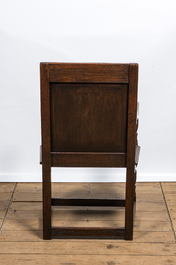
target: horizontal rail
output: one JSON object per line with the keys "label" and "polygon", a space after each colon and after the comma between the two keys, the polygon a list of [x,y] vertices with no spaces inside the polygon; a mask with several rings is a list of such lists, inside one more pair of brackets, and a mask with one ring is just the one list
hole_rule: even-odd
{"label": "horizontal rail", "polygon": [[104,63],[100,64],[92,63],[50,63],[48,64],[49,68],[49,82],[80,83],[128,83],[128,73],[129,65],[127,64],[108,64]]}
{"label": "horizontal rail", "polygon": [[118,228],[98,227],[52,227],[51,230],[52,238],[67,239],[83,239],[81,238],[88,239],[124,239],[125,235],[125,228]]}
{"label": "horizontal rail", "polygon": [[78,152],[51,152],[51,166],[54,167],[125,167],[126,165],[126,153],[102,153]]}
{"label": "horizontal rail", "polygon": [[125,207],[125,199],[81,199],[59,198],[52,198],[51,201],[51,205],[54,206],[93,206],[110,207]]}

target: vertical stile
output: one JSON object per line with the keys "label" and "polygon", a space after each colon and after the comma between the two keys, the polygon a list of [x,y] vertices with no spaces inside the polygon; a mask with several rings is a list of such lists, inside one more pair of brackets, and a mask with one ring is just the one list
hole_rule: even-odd
{"label": "vertical stile", "polygon": [[126,177],[126,198],[125,219],[125,239],[128,240],[132,240],[133,238],[133,228],[134,198],[134,188],[135,182],[134,184],[135,174],[135,159],[136,137],[136,123],[137,101],[137,94],[138,72],[138,65],[136,64],[130,64],[129,67],[129,84],[128,105],[128,124],[127,129],[128,127],[127,134],[127,162],[126,166],[127,170]]}
{"label": "vertical stile", "polygon": [[41,110],[42,142],[42,164],[43,186],[43,238],[46,239],[51,239],[51,152],[50,119],[50,99],[49,78],[49,68],[47,63],[45,64],[40,64],[41,84]]}

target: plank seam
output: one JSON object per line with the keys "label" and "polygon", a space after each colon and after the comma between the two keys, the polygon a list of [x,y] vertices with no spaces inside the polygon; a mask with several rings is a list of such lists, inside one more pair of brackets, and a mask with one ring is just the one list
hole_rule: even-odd
{"label": "plank seam", "polygon": [[[39,255],[52,256],[123,256],[127,257],[125,256],[142,257],[169,257],[167,258],[171,257],[175,257],[176,256],[172,254],[170,255],[163,255],[159,254],[161,255],[156,254],[158,255],[152,254],[154,255],[142,254],[143,255],[139,254],[86,254],[88,253],[82,254],[64,254],[56,253],[52,254],[48,253],[43,254],[42,252],[36,253],[15,253],[3,252],[5,253],[0,253],[1,257],[3,255],[23,255],[28,256],[26,255],[30,256],[30,255],[32,256],[37,255],[35,256]],[[8,241],[7,243],[9,243]]]}
{"label": "plank seam", "polygon": [[13,199],[14,194],[16,190],[17,184],[19,183],[16,183],[14,189],[12,193],[12,195],[7,208],[4,219],[1,226],[0,233],[1,234],[4,224],[6,220],[7,215],[12,201]]}
{"label": "plank seam", "polygon": [[164,192],[162,185],[161,181],[160,183],[159,181],[161,189],[163,197],[166,207],[170,222],[172,229],[173,234],[174,234],[175,242],[176,244],[176,236],[173,225],[171,217],[169,211],[167,204],[167,203]]}

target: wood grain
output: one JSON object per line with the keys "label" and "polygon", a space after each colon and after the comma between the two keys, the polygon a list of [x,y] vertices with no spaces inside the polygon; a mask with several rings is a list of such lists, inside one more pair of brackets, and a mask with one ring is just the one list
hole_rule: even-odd
{"label": "wood grain", "polygon": [[[3,227],[3,230],[14,231],[12,230],[21,231],[31,231],[42,230],[42,219],[37,218],[33,219],[22,219],[24,220],[16,219],[9,219],[7,218],[5,223]],[[135,231],[148,232],[159,232],[163,231],[168,232],[172,232],[172,228],[170,222],[168,221],[164,222],[148,221],[134,221],[134,233]],[[109,226],[116,226],[121,227],[124,223],[124,221],[116,220],[118,221],[103,221],[105,220],[99,221],[87,222],[87,219],[85,222],[81,221],[76,221],[75,225],[80,226],[88,226],[92,226],[93,225],[97,227],[98,226],[104,226],[102,225]],[[57,220],[52,220],[52,225],[55,226],[63,226],[67,225],[67,226],[71,225],[70,221],[66,222],[66,220],[61,221]]]}
{"label": "wood grain", "polygon": [[[116,210],[114,207],[114,210],[102,210],[104,209],[99,210],[99,207],[95,207],[93,211],[91,207],[90,208],[78,210],[80,209],[78,208],[75,210],[67,210],[66,208],[62,209],[58,209],[56,208],[52,213],[52,217],[56,220],[66,220],[81,221],[79,220],[86,221],[98,220],[100,221],[103,217],[103,220],[112,221],[124,220],[125,215],[124,214],[124,210]],[[9,210],[6,218],[9,219],[20,219],[21,221],[27,219],[42,219],[42,210],[37,211],[29,210],[26,209],[25,211],[15,210]],[[169,221],[169,217],[166,211],[162,212],[152,212],[148,211],[150,212],[136,212],[135,218],[135,222],[136,220],[143,221],[155,221],[160,220],[160,222],[164,222]],[[174,218],[176,216],[173,216],[173,220]]]}
{"label": "wood grain", "polygon": [[105,167],[125,167],[126,165],[126,153],[102,153],[78,152],[51,152],[51,166],[54,167]]}
{"label": "wood grain", "polygon": [[1,182],[0,185],[0,192],[13,192],[13,191],[15,187],[16,183],[9,183]]}
{"label": "wood grain", "polygon": [[138,243],[129,244],[128,242],[122,243],[123,242],[110,241],[106,240],[104,241],[96,242],[92,240],[88,241],[84,241],[84,244],[82,244],[82,241],[70,241],[64,240],[64,245],[62,240],[57,242],[53,241],[49,242],[50,241],[36,242],[16,242],[16,244],[9,241],[7,245],[6,242],[0,242],[0,254],[4,253],[8,253],[35,254],[57,254],[61,255],[65,254],[65,250],[67,249],[67,255],[83,255],[87,254],[92,255],[101,255],[105,254],[118,255],[131,255],[129,254],[138,255],[156,255],[156,253],[162,256],[166,256],[175,255],[176,248],[175,244],[155,243],[156,244],[146,243],[142,243],[138,244]]}
{"label": "wood grain", "polygon": [[51,235],[51,199],[50,201],[51,195],[51,154],[50,156],[51,149],[50,128],[50,98],[49,77],[49,69],[48,64],[40,64],[40,77],[41,83],[40,81],[41,89],[41,111],[42,143],[42,162],[43,160],[42,166],[43,192],[43,237],[46,239],[50,239]]}
{"label": "wood grain", "polygon": [[3,219],[5,217],[6,211],[7,210],[0,210],[0,219]]}
{"label": "wood grain", "polygon": [[41,254],[1,254],[1,259],[4,265],[14,264],[14,259],[18,265],[22,265],[24,264],[29,265],[34,264],[32,265],[39,264],[48,264],[53,265],[58,264],[58,259],[60,265],[87,265],[91,264],[98,265],[114,265],[118,264],[129,265],[129,264],[134,265],[142,264],[151,265],[155,264],[156,265],[168,265],[176,263],[176,257],[173,255],[168,256],[158,255],[130,255],[109,254],[97,255],[59,255],[55,254],[51,255]]}
{"label": "wood grain", "polygon": [[[52,185],[52,191],[56,194],[60,192],[67,194],[68,192],[72,193],[76,193],[76,194],[81,191],[86,193],[88,192],[93,193],[91,192],[100,193],[105,192],[109,193],[113,193],[115,192],[121,194],[125,194],[125,183],[115,182],[107,183],[109,182],[104,183],[98,182],[100,183],[93,182],[95,183],[88,182],[90,183],[82,182],[84,183],[65,182],[67,183],[61,182],[52,182],[51,187]],[[15,194],[19,192],[22,193],[40,193],[42,190],[42,183],[18,183]],[[145,190],[144,187],[141,187],[139,191],[140,193],[140,190],[143,191]],[[158,191],[157,189],[156,192]]]}
{"label": "wood grain", "polygon": [[128,101],[128,110],[127,131],[127,153],[126,166],[127,170],[126,177],[126,197],[125,218],[125,229],[126,227],[125,238],[127,240],[132,240],[133,238],[133,230],[134,210],[134,206],[135,184],[136,181],[135,176],[136,176],[135,169],[135,161],[136,139],[136,130],[137,108],[137,98],[138,76],[138,65],[136,64],[130,64],[129,67],[129,80]]}
{"label": "wood grain", "polygon": [[12,196],[12,192],[0,192],[0,201],[9,202]]}
{"label": "wood grain", "polygon": [[[26,231],[22,230],[15,230],[11,231],[7,230],[4,230],[0,235],[0,241],[9,242],[34,242],[34,241],[38,242],[43,241],[43,234],[41,229],[41,231],[39,230],[32,231],[30,230]],[[161,232],[139,231],[135,231],[134,236],[134,241],[132,242],[145,243],[174,243],[175,241],[174,236],[172,231],[168,232],[164,231],[165,232],[159,231]]]}
{"label": "wood grain", "polygon": [[97,64],[95,63],[91,64],[81,63],[83,64],[71,63],[68,64],[64,63],[50,63],[49,65],[50,77],[50,82],[54,82],[81,83],[103,83],[101,82],[108,83],[128,83],[128,65],[122,64]]}
{"label": "wood grain", "polygon": [[[142,202],[138,202],[136,206],[137,210],[135,211],[140,212],[142,211],[145,216],[145,213],[143,212],[153,212],[166,211],[166,206],[164,202],[152,202],[148,203]],[[25,210],[26,212],[27,208],[29,210],[42,210],[42,202],[29,202],[31,201],[25,202],[14,201],[10,206],[10,209],[13,210]],[[174,211],[176,206],[170,208],[170,211]],[[74,209],[71,207],[67,207],[68,210]],[[104,208],[99,208],[102,210],[107,208],[102,207]],[[78,211],[78,207],[73,208],[76,210],[77,209]],[[96,209],[95,207],[91,208],[92,210]],[[79,206],[79,209],[83,209],[85,207],[80,208]],[[53,207],[53,208],[57,209],[58,207]],[[59,207],[59,208],[64,209],[63,208],[63,207]],[[120,210],[120,208],[117,208],[117,210]],[[81,198],[82,196],[84,194],[81,194]],[[5,209],[5,208],[6,207],[2,208]],[[103,195],[102,193],[101,195]]]}
{"label": "wood grain", "polygon": [[51,152],[117,152],[126,153],[126,141],[127,119],[127,105],[128,85],[116,84],[61,84],[55,83],[50,85],[51,101]]}

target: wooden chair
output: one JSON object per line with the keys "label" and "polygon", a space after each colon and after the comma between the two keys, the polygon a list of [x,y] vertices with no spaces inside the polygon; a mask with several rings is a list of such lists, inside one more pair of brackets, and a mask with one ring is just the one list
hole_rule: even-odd
{"label": "wooden chair", "polygon": [[[117,64],[49,63],[40,63],[41,87],[41,111],[42,133],[42,154],[43,194],[43,239],[60,238],[87,238],[110,239],[121,239],[132,240],[133,236],[133,223],[136,200],[135,191],[136,173],[135,166],[138,162],[139,150],[136,139],[137,117],[137,98],[138,68],[138,64]],[[120,199],[87,199],[51,198],[51,167],[126,167],[126,198],[122,200]],[[125,227],[56,227],[51,226],[51,206],[92,206],[125,207]]]}

